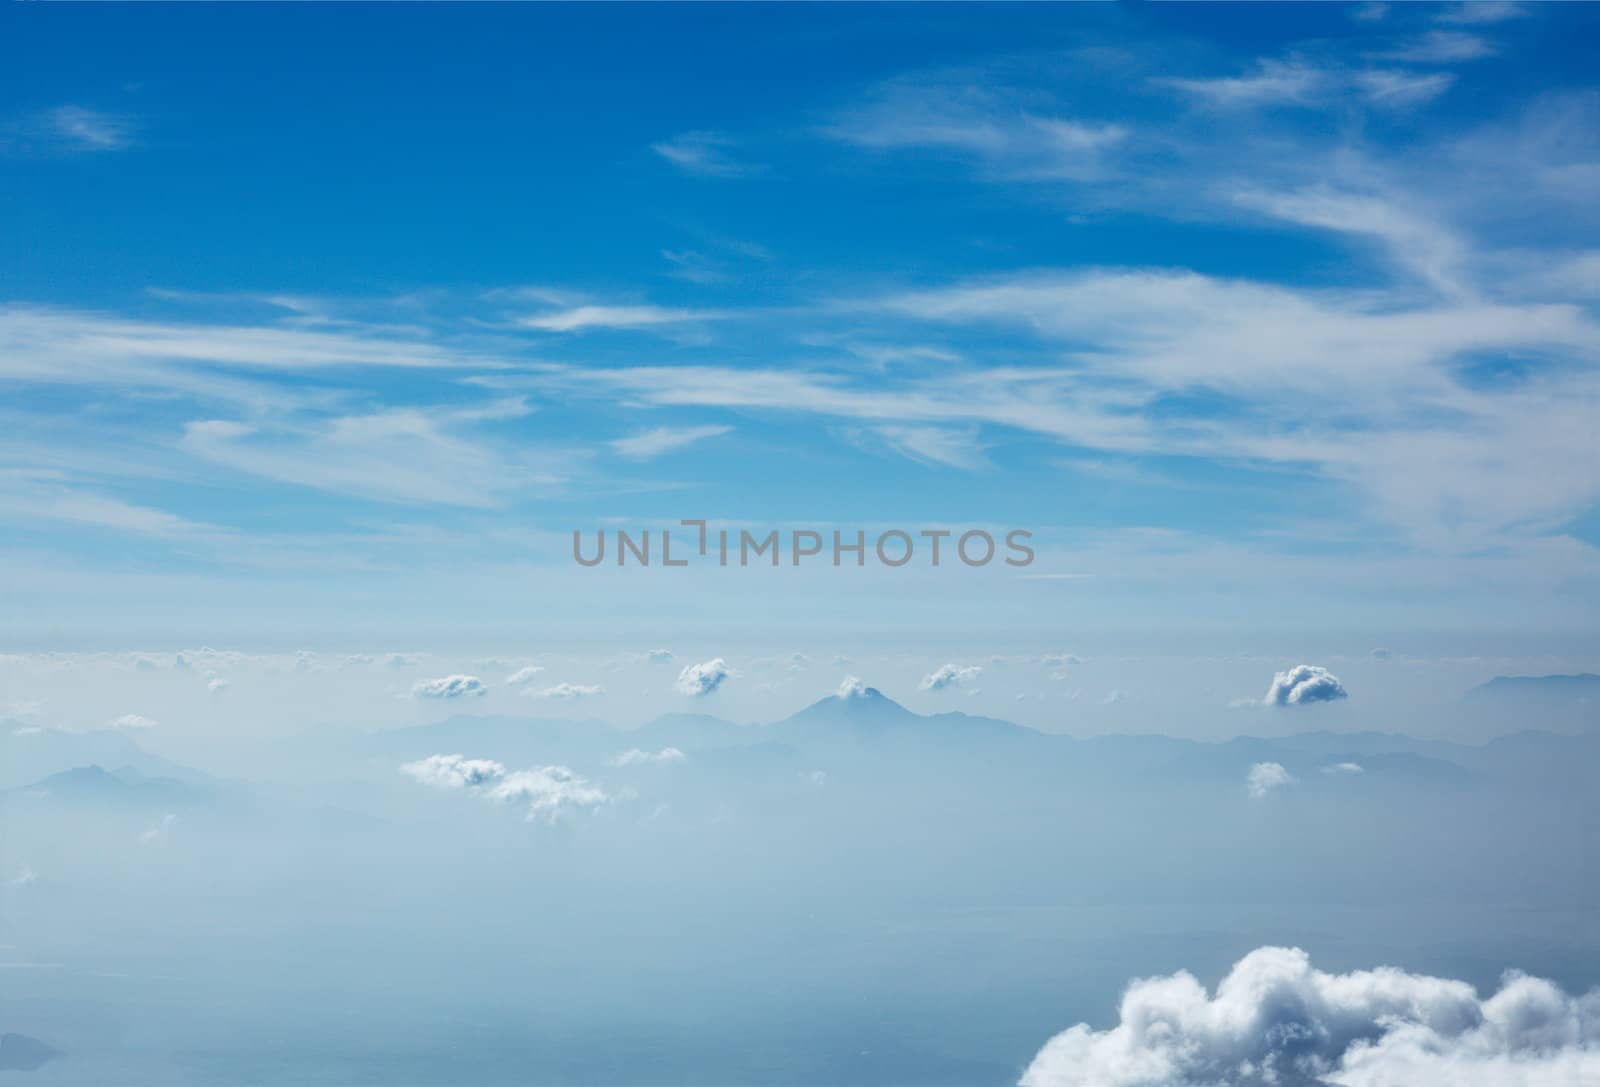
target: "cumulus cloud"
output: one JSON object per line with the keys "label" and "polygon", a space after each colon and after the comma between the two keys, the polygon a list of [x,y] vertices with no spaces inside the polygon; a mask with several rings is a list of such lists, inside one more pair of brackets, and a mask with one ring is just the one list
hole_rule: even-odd
{"label": "cumulus cloud", "polygon": [[927,691],[938,691],[955,686],[959,686],[977,677],[982,671],[981,666],[959,666],[953,663],[947,663],[923,678],[919,685],[920,689]]}
{"label": "cumulus cloud", "polygon": [[837,697],[844,699],[864,697],[869,689],[861,679],[853,675],[846,675],[835,692]]}
{"label": "cumulus cloud", "polygon": [[400,766],[401,772],[422,784],[439,789],[464,790],[494,803],[524,805],[529,822],[539,818],[554,819],[570,811],[596,808],[610,801],[610,796],[601,788],[564,766],[553,765],[513,771],[495,760],[467,758],[458,754],[438,754]]}
{"label": "cumulus cloud", "polygon": [[508,675],[504,681],[506,685],[516,687],[524,685],[545,670],[542,666],[534,665],[528,665]]}
{"label": "cumulus cloud", "polygon": [[667,747],[656,752],[652,752],[637,748],[632,748],[619,754],[612,759],[612,764],[620,767],[642,764],[680,763],[686,760],[684,752],[674,747]]}
{"label": "cumulus cloud", "polygon": [[1334,975],[1314,969],[1305,951],[1265,946],[1240,959],[1212,995],[1188,972],[1134,981],[1122,999],[1118,1025],[1100,1032],[1082,1023],[1052,1038],[1035,1057],[1021,1079],[1021,1087],[1267,1087],[1432,1087],[1553,1087],[1592,1082],[1600,1075],[1600,990],[1575,998],[1545,980],[1509,973],[1498,992],[1484,1000],[1465,982],[1410,973],[1391,967]]}
{"label": "cumulus cloud", "polygon": [[1303,664],[1288,670],[1276,673],[1266,695],[1263,700],[1265,704],[1282,706],[1341,700],[1347,698],[1347,692],[1339,679],[1323,667]]}
{"label": "cumulus cloud", "polygon": [[646,653],[647,659],[651,662],[663,663],[673,661],[674,655],[670,650],[658,648],[650,650]]}
{"label": "cumulus cloud", "polygon": [[723,658],[718,657],[704,662],[685,666],[677,678],[675,686],[680,693],[694,697],[710,695],[720,688],[733,673]]}
{"label": "cumulus cloud", "polygon": [[419,681],[412,687],[412,693],[415,698],[436,699],[454,699],[485,695],[487,686],[476,676],[455,674],[449,676]]}
{"label": "cumulus cloud", "polygon": [[1388,660],[1392,658],[1392,650],[1382,647],[1378,647],[1370,650],[1370,655],[1374,658],[1380,660]]}
{"label": "cumulus cloud", "polygon": [[527,690],[522,693],[529,696],[550,699],[571,700],[602,695],[605,687],[597,685],[583,685],[563,682],[547,687]]}
{"label": "cumulus cloud", "polygon": [[142,730],[156,727],[158,723],[154,720],[136,713],[129,713],[120,716],[109,722],[110,727],[120,729]]}
{"label": "cumulus cloud", "polygon": [[207,691],[212,694],[219,694],[231,685],[229,680],[219,677],[211,677],[207,682]]}
{"label": "cumulus cloud", "polygon": [[1246,778],[1247,791],[1252,799],[1262,799],[1276,789],[1296,783],[1296,779],[1280,764],[1275,762],[1262,762],[1251,765]]}

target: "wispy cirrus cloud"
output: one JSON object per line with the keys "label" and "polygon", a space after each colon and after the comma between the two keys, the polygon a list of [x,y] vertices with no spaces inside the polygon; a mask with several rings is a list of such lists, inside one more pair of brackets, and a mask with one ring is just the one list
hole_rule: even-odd
{"label": "wispy cirrus cloud", "polygon": [[585,304],[520,318],[516,321],[520,327],[544,332],[571,333],[607,329],[637,329],[714,320],[728,316],[724,311],[664,307],[652,305],[618,305]]}
{"label": "wispy cirrus cloud", "polygon": [[0,153],[55,155],[100,153],[124,150],[134,145],[137,125],[133,117],[125,113],[107,111],[74,104],[63,104],[20,116],[7,123],[0,122]]}
{"label": "wispy cirrus cloud", "polygon": [[1109,153],[1131,136],[1125,124],[1061,115],[1042,102],[1020,109],[1003,94],[969,78],[940,79],[905,79],[881,87],[867,103],[841,114],[823,131],[833,139],[867,149],[881,151],[914,150],[939,151],[968,157],[996,175],[1016,179],[1093,179],[1107,175]]}
{"label": "wispy cirrus cloud", "polygon": [[738,142],[728,134],[706,130],[698,130],[684,133],[650,145],[653,152],[683,172],[700,177],[729,178],[748,177],[765,171],[764,165],[737,158]]}
{"label": "wispy cirrus cloud", "polygon": [[702,425],[698,426],[664,426],[652,428],[627,437],[612,440],[609,444],[618,455],[635,460],[649,460],[731,432],[733,428],[728,425]]}

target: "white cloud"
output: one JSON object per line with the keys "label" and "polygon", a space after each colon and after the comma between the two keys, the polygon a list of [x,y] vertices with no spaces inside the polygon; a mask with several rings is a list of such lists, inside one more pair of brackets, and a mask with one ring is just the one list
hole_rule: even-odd
{"label": "white cloud", "polygon": [[602,695],[606,692],[603,686],[595,685],[584,685],[562,682],[549,687],[525,690],[524,694],[533,697],[562,700],[573,700]]}
{"label": "white cloud", "polygon": [[507,773],[506,767],[497,761],[485,759],[468,759],[458,754],[446,755],[440,754],[402,765],[401,772],[428,786],[439,788],[462,788],[479,786],[503,779]]}
{"label": "white cloud", "polygon": [[727,178],[742,177],[762,172],[764,166],[739,160],[732,154],[738,143],[726,134],[709,131],[691,131],[651,145],[651,150],[680,170],[698,176]]}
{"label": "white cloud", "polygon": [[649,305],[615,305],[585,304],[518,319],[517,324],[526,328],[551,332],[580,332],[593,329],[633,329],[717,319],[726,315],[719,311],[671,308]]}
{"label": "white cloud", "polygon": [[651,662],[658,663],[662,663],[669,662],[675,659],[675,655],[669,650],[660,648],[649,650],[646,655],[647,659]]}
{"label": "white cloud", "polygon": [[919,689],[926,691],[938,691],[956,686],[960,686],[978,677],[982,671],[981,666],[962,666],[951,663],[947,663],[922,678]]}
{"label": "white cloud", "polygon": [[826,133],[841,141],[876,150],[926,150],[953,153],[975,160],[989,172],[1010,180],[1092,180],[1108,176],[1107,156],[1131,136],[1124,125],[1061,116],[1048,109],[1018,109],[1005,95],[972,82],[931,82],[899,81],[882,88],[870,103],[839,118]]}
{"label": "white cloud", "polygon": [[985,467],[988,463],[975,430],[920,426],[897,426],[877,427],[876,434],[891,448],[912,460],[968,470]]}
{"label": "white cloud", "polygon": [[1252,799],[1263,799],[1274,790],[1294,784],[1298,781],[1281,764],[1274,762],[1261,762],[1251,766],[1247,774],[1246,781],[1247,792]]}
{"label": "white cloud", "polygon": [[1356,100],[1382,108],[1409,108],[1425,104],[1449,89],[1455,78],[1449,73],[1418,73],[1392,69],[1329,67],[1317,66],[1301,59],[1269,60],[1260,61],[1254,73],[1231,77],[1162,79],[1157,82],[1171,86],[1193,100],[1217,108],[1236,109],[1291,106],[1313,109],[1328,109]]}
{"label": "white cloud", "polygon": [[1347,692],[1339,679],[1326,669],[1319,666],[1302,664],[1285,671],[1275,673],[1268,691],[1263,699],[1264,704],[1280,706],[1316,703],[1346,699]]}
{"label": "white cloud", "polygon": [[630,748],[611,759],[612,764],[621,767],[642,764],[680,763],[686,761],[686,754],[676,747],[667,747],[655,752],[652,752],[637,748]]}
{"label": "white cloud", "polygon": [[154,728],[158,723],[154,720],[136,713],[129,713],[120,716],[109,722],[109,727],[118,729],[139,730]]}
{"label": "white cloud", "polygon": [[530,664],[508,675],[504,681],[507,686],[517,687],[525,685],[538,675],[545,671],[543,666]]}
{"label": "white cloud", "polygon": [[90,152],[122,150],[132,145],[135,126],[128,116],[71,105],[64,105],[45,111],[31,127],[33,131],[50,139],[54,145],[64,150]]}
{"label": "white cloud", "polygon": [[1323,69],[1301,61],[1265,59],[1259,62],[1254,73],[1240,76],[1209,78],[1166,78],[1158,81],[1191,97],[1216,106],[1229,107],[1294,104],[1299,105],[1320,103],[1332,80],[1331,74]]}
{"label": "white cloud", "polygon": [[498,504],[502,492],[553,480],[547,466],[499,454],[489,444],[463,433],[469,426],[526,415],[530,409],[524,401],[508,399],[466,410],[408,408],[321,418],[290,424],[263,425],[224,419],[193,420],[185,424],[181,447],[192,455],[235,470],[298,485],[386,501],[486,508]]}
{"label": "white cloud", "polygon": [[1391,649],[1383,647],[1376,647],[1370,651],[1370,655],[1377,660],[1386,661],[1392,659],[1393,654]]}
{"label": "white cloud", "polygon": [[1530,13],[1525,5],[1507,0],[1467,0],[1448,9],[1436,19],[1442,23],[1473,25],[1487,25],[1528,16]]}
{"label": "white cloud", "polygon": [[479,677],[459,673],[443,677],[419,681],[412,687],[412,695],[417,698],[434,699],[452,699],[481,696],[487,692],[487,687]]}
{"label": "white cloud", "polygon": [[678,426],[661,426],[624,438],[614,440],[609,443],[612,449],[619,455],[633,459],[648,460],[681,449],[698,442],[729,433],[733,428],[727,425]]}
{"label": "white cloud", "polygon": [[221,677],[211,677],[207,682],[207,692],[213,694],[219,694],[226,690],[231,684],[229,680]]}
{"label": "white cloud", "polygon": [[723,658],[718,657],[707,661],[685,666],[680,673],[675,684],[677,690],[684,695],[693,696],[703,696],[713,694],[733,673]]}
{"label": "white cloud", "polygon": [[1499,51],[1494,43],[1477,35],[1456,31],[1434,30],[1388,49],[1370,54],[1376,58],[1420,64],[1445,64],[1475,60],[1493,55]]}
{"label": "white cloud", "polygon": [[427,786],[443,789],[461,789],[495,803],[525,805],[529,822],[541,817],[553,820],[571,811],[597,808],[612,799],[604,790],[566,767],[554,765],[514,771],[493,760],[464,758],[460,755],[434,755],[402,766],[401,772]]}
{"label": "white cloud", "polygon": [[1188,972],[1133,981],[1123,997],[1117,1025],[1101,1031],[1082,1023],[1050,1039],[1022,1075],[1021,1087],[1268,1087],[1443,1087],[1567,1087],[1600,1080],[1600,992],[1571,997],[1550,982],[1514,973],[1507,976],[1498,992],[1484,1000],[1465,982],[1416,974],[1388,967],[1336,975],[1318,971],[1300,949],[1263,947],[1242,958],[1211,994]]}
{"label": "white cloud", "polygon": [[173,826],[178,822],[178,816],[174,813],[167,813],[158,821],[156,825],[141,832],[139,840],[142,845],[159,845],[167,839]]}
{"label": "white cloud", "polygon": [[1365,773],[1364,767],[1357,763],[1351,762],[1341,762],[1321,767],[1321,773],[1332,775],[1352,775]]}
{"label": "white cloud", "polygon": [[861,679],[853,675],[847,675],[843,679],[836,690],[835,695],[842,699],[856,698],[865,696],[869,688]]}

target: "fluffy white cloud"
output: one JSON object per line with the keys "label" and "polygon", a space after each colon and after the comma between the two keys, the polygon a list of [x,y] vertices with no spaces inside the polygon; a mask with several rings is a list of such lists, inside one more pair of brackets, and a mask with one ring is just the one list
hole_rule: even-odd
{"label": "fluffy white cloud", "polygon": [[715,692],[733,673],[723,658],[718,657],[704,662],[685,666],[678,676],[675,686],[680,693],[690,696],[704,696]]}
{"label": "fluffy white cloud", "polygon": [[1021,1079],[1022,1087],[1322,1087],[1571,1087],[1600,1078],[1600,991],[1574,998],[1545,980],[1509,974],[1498,992],[1484,1000],[1465,982],[1408,973],[1391,967],[1341,974],[1318,972],[1300,949],[1263,947],[1240,959],[1212,995],[1188,972],[1134,981],[1123,997],[1118,1025],[1100,1032],[1082,1023],[1052,1038],[1036,1056]]}
{"label": "fluffy white cloud", "polygon": [[864,697],[869,688],[862,680],[853,675],[846,675],[835,692],[837,697],[845,699]]}
{"label": "fluffy white cloud", "polygon": [[554,819],[571,810],[591,809],[609,802],[610,796],[601,788],[564,766],[555,765],[512,771],[495,760],[466,758],[458,754],[432,756],[401,766],[401,772],[430,787],[445,789],[463,789],[496,803],[525,805],[529,821],[542,817]]}
{"label": "fluffy white cloud", "polygon": [[454,699],[466,697],[483,696],[488,688],[477,676],[455,674],[449,676],[419,681],[412,688],[413,697],[431,699]]}
{"label": "fluffy white cloud", "polygon": [[437,754],[402,766],[400,771],[423,784],[438,788],[459,788],[479,786],[503,779],[507,773],[506,767],[497,761],[485,759],[468,759],[458,754],[447,755]]}
{"label": "fluffy white cloud", "polygon": [[109,722],[110,727],[120,729],[131,729],[140,730],[152,728],[157,726],[157,721],[139,714],[129,713],[120,716]]}
{"label": "fluffy white cloud", "polygon": [[605,688],[598,685],[584,685],[562,682],[549,687],[527,690],[522,693],[529,696],[550,699],[570,700],[603,695]]}
{"label": "fluffy white cloud", "polygon": [[656,752],[652,752],[637,748],[632,748],[619,754],[611,760],[614,766],[623,766],[657,763],[680,763],[686,760],[684,752],[675,747],[667,747]]}
{"label": "fluffy white cloud", "polygon": [[982,671],[981,666],[959,666],[953,663],[947,663],[923,678],[919,685],[920,689],[927,691],[938,691],[954,686],[959,686],[977,677]]}
{"label": "fluffy white cloud", "polygon": [[1340,680],[1326,669],[1319,666],[1302,664],[1286,671],[1276,673],[1263,701],[1269,705],[1293,705],[1340,700],[1347,697],[1347,693]]}
{"label": "fluffy white cloud", "polygon": [[1296,783],[1296,779],[1280,764],[1275,762],[1261,762],[1251,766],[1247,774],[1246,785],[1249,795],[1254,799],[1262,799],[1276,789]]}

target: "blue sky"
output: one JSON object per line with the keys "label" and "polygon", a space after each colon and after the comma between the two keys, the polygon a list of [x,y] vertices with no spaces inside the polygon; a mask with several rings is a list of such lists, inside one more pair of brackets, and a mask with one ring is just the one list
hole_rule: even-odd
{"label": "blue sky", "polygon": [[[1404,636],[1445,647],[1595,650],[1600,127],[1592,6],[1450,6],[906,6],[105,8],[11,6],[0,17],[0,468],[0,638],[13,647],[487,643],[644,648],[671,634],[831,652],[880,638],[980,650],[1003,643],[1366,648]],[[568,559],[573,528],[669,526],[684,516],[755,526],[1031,528],[1038,564],[1017,570],[581,572]]]}

